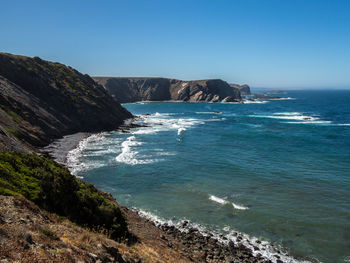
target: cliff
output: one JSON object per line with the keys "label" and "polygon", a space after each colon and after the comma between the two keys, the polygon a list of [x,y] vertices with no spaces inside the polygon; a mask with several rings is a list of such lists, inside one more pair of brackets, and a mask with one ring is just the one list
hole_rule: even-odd
{"label": "cliff", "polygon": [[121,103],[125,103],[141,101],[166,101],[170,100],[192,102],[217,102],[221,101],[232,102],[241,102],[241,95],[239,89],[232,87],[225,81],[218,79],[187,81],[163,78],[140,78],[108,77],[92,77],[96,82],[104,86],[105,89],[115,98]]}
{"label": "cliff", "polygon": [[251,95],[251,91],[249,86],[246,84],[242,85],[234,84],[230,84],[231,87],[235,87],[235,88],[239,89],[242,95]]}
{"label": "cliff", "polygon": [[9,150],[30,151],[32,146],[37,147],[46,145],[54,139],[79,131],[94,132],[115,129],[121,125],[125,119],[133,116],[107,93],[104,88],[87,75],[82,74],[71,67],[58,63],[46,61],[36,57],[32,58],[4,53],[0,53],[0,150]]}

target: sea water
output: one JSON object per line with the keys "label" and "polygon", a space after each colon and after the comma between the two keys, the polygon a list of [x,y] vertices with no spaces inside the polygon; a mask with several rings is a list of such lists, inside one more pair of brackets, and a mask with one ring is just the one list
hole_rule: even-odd
{"label": "sea water", "polygon": [[258,252],[276,261],[275,254],[280,252],[286,262],[308,261],[313,262],[350,262],[350,91],[288,91],[284,100],[265,100],[242,104],[222,103],[145,102],[123,105],[138,118],[137,122],[146,126],[126,132],[112,132],[96,134],[84,140],[68,154],[68,164],[72,172],[106,192],[110,192],[122,205],[139,210],[142,214],[160,222],[168,221],[175,224],[185,219],[202,229],[232,237],[233,230],[244,234],[246,239],[251,241],[262,240],[266,248]]}

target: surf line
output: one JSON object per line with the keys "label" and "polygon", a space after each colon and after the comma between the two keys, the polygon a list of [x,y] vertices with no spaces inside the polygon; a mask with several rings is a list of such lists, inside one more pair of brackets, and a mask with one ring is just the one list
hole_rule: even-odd
{"label": "surf line", "polygon": [[223,205],[227,204],[231,204],[235,209],[242,210],[248,210],[249,208],[244,206],[238,205],[232,202],[230,202],[221,198],[217,197],[213,195],[210,195],[209,198],[210,200]]}

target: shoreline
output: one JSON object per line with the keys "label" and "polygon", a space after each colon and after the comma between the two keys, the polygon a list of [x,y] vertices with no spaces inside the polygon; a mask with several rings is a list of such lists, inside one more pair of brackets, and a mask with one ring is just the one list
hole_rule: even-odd
{"label": "shoreline", "polygon": [[[142,236],[141,240],[148,236],[157,235],[156,240],[166,244],[170,248],[182,251],[183,256],[194,262],[269,262],[277,263],[288,262],[299,262],[287,254],[282,252],[268,243],[235,231],[231,231],[229,237],[216,233],[200,229],[197,225],[193,225],[188,221],[183,221],[179,224],[170,224],[154,218],[148,213],[137,209],[132,209],[119,205],[115,199],[109,193],[102,193],[123,210],[127,218],[129,227],[134,230],[135,236]],[[54,141],[49,145],[41,149],[41,152],[50,156],[56,161],[68,167],[67,160],[67,154],[78,147],[80,142],[89,137],[100,133],[75,133],[77,134],[67,135],[60,139]],[[130,129],[143,127],[132,123],[132,119],[115,131],[128,132]],[[143,228],[136,227],[141,221],[143,225]]]}
{"label": "shoreline", "polygon": [[93,135],[93,133],[81,132],[73,134],[69,135],[66,135],[59,139],[53,141],[53,142],[46,146],[40,149],[39,152],[42,154],[47,154],[57,162],[66,166],[67,166],[67,156],[69,152],[77,147],[81,141],[87,138],[92,135]]}

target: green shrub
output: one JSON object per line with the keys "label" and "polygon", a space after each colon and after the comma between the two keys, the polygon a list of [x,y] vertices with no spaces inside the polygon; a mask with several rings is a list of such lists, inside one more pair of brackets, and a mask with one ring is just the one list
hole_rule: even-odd
{"label": "green shrub", "polygon": [[68,218],[75,223],[97,229],[105,228],[112,238],[118,240],[124,239],[130,237],[125,219],[119,208],[107,199],[92,185],[84,182],[78,179],[69,172],[67,168],[50,159],[31,154],[13,153],[0,153],[0,194],[5,195],[21,195],[34,202],[39,206],[46,210]]}
{"label": "green shrub", "polygon": [[13,120],[18,122],[23,120],[23,118],[16,113],[12,111],[9,108],[2,106],[1,107]]}
{"label": "green shrub", "polygon": [[6,131],[14,136],[14,137],[19,138],[19,132],[15,129],[5,128],[5,132]]}
{"label": "green shrub", "polygon": [[52,240],[59,240],[58,236],[57,235],[57,234],[49,229],[42,229],[41,231],[43,235],[44,235],[48,238]]}

